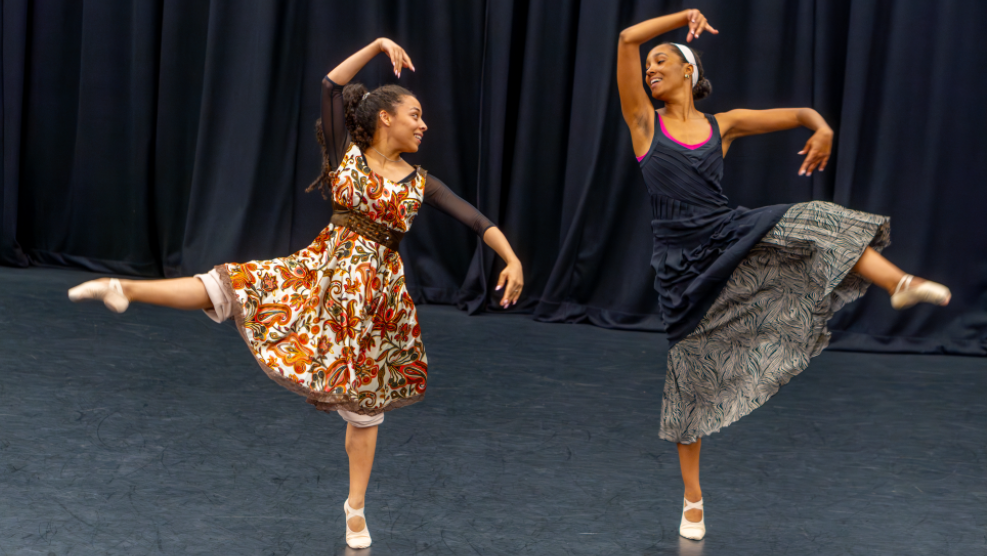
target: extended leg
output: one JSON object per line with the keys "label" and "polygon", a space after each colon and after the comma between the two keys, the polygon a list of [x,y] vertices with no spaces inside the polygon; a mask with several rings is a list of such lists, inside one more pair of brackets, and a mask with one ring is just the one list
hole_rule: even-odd
{"label": "extended leg", "polygon": [[200,279],[192,277],[158,280],[121,280],[124,293],[129,300],[150,304],[185,310],[191,310],[208,309],[213,307],[205,287]]}
{"label": "extended leg", "polygon": [[900,280],[907,274],[871,247],[867,247],[853,269],[856,272],[880,287],[886,290],[889,294],[893,293]]}
{"label": "extended leg", "polygon": [[948,288],[939,284],[916,277],[911,277],[884,257],[871,247],[867,247],[863,254],[853,268],[853,270],[887,291],[893,296],[892,303],[896,308],[904,308],[919,302],[924,302],[947,306],[951,297]]}
{"label": "extended leg", "polygon": [[206,288],[200,279],[194,277],[158,280],[119,280],[104,278],[87,282],[69,290],[69,296],[71,300],[97,299],[102,300],[114,311],[123,312],[131,302],[139,302],[185,310],[212,309],[213,305],[208,295]]}

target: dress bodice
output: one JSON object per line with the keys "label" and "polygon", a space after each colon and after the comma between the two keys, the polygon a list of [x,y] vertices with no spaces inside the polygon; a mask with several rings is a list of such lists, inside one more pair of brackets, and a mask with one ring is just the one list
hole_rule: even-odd
{"label": "dress bodice", "polygon": [[408,179],[395,182],[379,175],[370,169],[362,152],[357,145],[351,143],[332,179],[332,194],[334,202],[351,210],[358,212],[380,224],[401,232],[409,231],[413,221],[417,215],[423,200],[426,172],[419,167]]}
{"label": "dress bodice", "polygon": [[653,217],[659,220],[676,219],[685,215],[682,211],[693,212],[697,209],[714,209],[727,206],[728,200],[720,184],[723,174],[723,161],[720,132],[715,116],[705,115],[711,129],[710,137],[700,145],[686,145],[670,137],[659,114],[655,112],[654,136],[651,147],[640,163],[645,183],[651,198]]}
{"label": "dress bodice", "polygon": [[686,145],[669,136],[656,112],[654,137],[649,152],[639,161],[652,206],[652,231],[654,239],[652,265],[656,272],[655,287],[659,294],[661,314],[672,345],[695,329],[736,267],[754,245],[777,223],[789,205],[778,205],[751,210],[743,207],[731,208],[720,184],[723,174],[723,158],[720,131],[714,116],[705,114],[711,128],[710,137],[700,145]]}
{"label": "dress bodice", "polygon": [[469,203],[461,198],[433,174],[427,174],[423,169],[416,167],[416,171],[397,183],[378,175],[370,169],[360,148],[353,143],[345,125],[345,108],[342,93],[343,87],[332,82],[327,76],[323,80],[321,119],[317,124],[317,137],[323,149],[323,172],[310,189],[317,187],[326,195],[328,188],[335,202],[352,210],[362,213],[379,223],[401,232],[407,232],[422,203],[431,205],[460,221],[482,238],[486,230],[495,225]]}

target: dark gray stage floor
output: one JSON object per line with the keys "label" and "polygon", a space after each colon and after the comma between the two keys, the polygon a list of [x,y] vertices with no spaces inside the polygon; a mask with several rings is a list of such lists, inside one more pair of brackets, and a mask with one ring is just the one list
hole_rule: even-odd
{"label": "dark gray stage floor", "polygon": [[342,504],[348,487],[343,423],[337,416],[320,413],[267,378],[255,365],[233,327],[211,323],[204,315],[142,306],[116,316],[98,304],[70,305],[64,290],[92,275],[74,271],[0,269],[0,555],[169,554],[236,555],[374,554],[579,555],[685,554],[694,555],[987,555],[987,359],[826,352],[764,407],[704,443],[702,469],[709,538],[698,544],[677,537],[682,492],[675,448],[657,437],[666,344],[662,335],[610,331],[588,326],[538,324],[520,316],[467,316],[449,307],[425,306],[420,311],[430,362],[429,394],[425,402],[390,414],[381,429],[378,456],[368,496],[368,519],[375,542],[369,551],[349,551],[344,545]]}

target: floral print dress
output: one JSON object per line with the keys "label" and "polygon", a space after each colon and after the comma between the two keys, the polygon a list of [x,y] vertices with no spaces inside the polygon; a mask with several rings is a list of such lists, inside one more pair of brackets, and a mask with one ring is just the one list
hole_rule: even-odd
{"label": "floral print dress", "polygon": [[[426,391],[428,366],[415,306],[406,288],[403,262],[398,252],[331,222],[308,247],[287,257],[216,266],[224,290],[240,307],[233,312],[237,328],[266,375],[324,411],[345,410],[365,415],[374,415],[421,401]],[[335,170],[324,173],[323,180],[335,203],[398,232],[408,232],[424,200],[472,227],[480,235],[493,224],[439,181],[420,168],[398,183],[373,173],[360,149],[348,141],[340,117],[329,123],[323,109],[323,124],[330,128],[322,141],[344,138],[348,147]],[[326,79],[324,100],[330,111],[340,115],[341,88]],[[337,162],[333,147],[326,149],[326,164]]]}

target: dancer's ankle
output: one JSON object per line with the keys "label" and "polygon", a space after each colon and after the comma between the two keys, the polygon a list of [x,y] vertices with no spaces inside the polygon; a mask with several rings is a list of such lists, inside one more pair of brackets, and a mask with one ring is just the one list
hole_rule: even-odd
{"label": "dancer's ankle", "polygon": [[129,302],[134,302],[133,288],[132,284],[135,281],[123,279],[119,279],[119,281],[123,295],[126,297]]}
{"label": "dancer's ankle", "polygon": [[[927,281],[926,279],[912,275],[904,274],[898,279],[887,283],[884,288],[888,293],[889,295],[893,295],[899,291],[904,291],[912,289]],[[911,276],[910,280],[906,280],[907,276]]]}
{"label": "dancer's ankle", "polygon": [[[698,502],[702,500],[702,494],[701,489],[695,488],[693,489],[685,489],[685,499],[689,502]],[[703,519],[703,511],[694,509],[685,512],[684,514],[687,519],[692,522],[697,522]]]}

